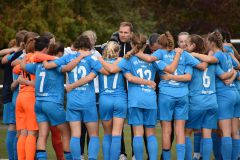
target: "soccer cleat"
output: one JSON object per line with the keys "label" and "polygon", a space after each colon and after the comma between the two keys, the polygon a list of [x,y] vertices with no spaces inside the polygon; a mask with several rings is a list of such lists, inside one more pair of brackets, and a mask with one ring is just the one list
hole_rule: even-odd
{"label": "soccer cleat", "polygon": [[127,158],[125,154],[121,154],[119,158],[119,160],[127,160]]}

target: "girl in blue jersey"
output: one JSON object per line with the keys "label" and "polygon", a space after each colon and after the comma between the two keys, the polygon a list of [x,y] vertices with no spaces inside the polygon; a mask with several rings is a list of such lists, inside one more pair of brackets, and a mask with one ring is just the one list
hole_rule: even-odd
{"label": "girl in blue jersey", "polygon": [[[65,113],[63,104],[64,100],[64,77],[59,68],[48,70],[45,69],[42,63],[31,63],[24,66],[27,72],[31,73],[36,75],[35,86],[35,97],[36,95],[35,111],[39,128],[39,132],[37,142],[37,159],[47,159],[46,146],[48,135],[50,130],[50,126],[56,126],[60,131],[62,138],[65,159],[68,160],[72,159],[69,146],[70,140],[70,132],[69,127],[65,119]],[[36,54],[46,53],[49,43],[49,39],[45,37],[39,37],[35,43],[35,49],[40,50],[42,51]],[[47,52],[60,58],[63,54],[64,48],[58,43],[54,44],[51,44],[51,53]],[[56,47],[60,47],[60,51],[58,48]]]}
{"label": "girl in blue jersey", "polygon": [[[157,112],[156,93],[151,87],[147,86],[149,81],[153,81],[157,70],[157,69],[162,70],[173,73],[177,66],[179,58],[181,54],[182,50],[178,50],[173,62],[168,66],[161,61],[154,63],[148,63],[142,60],[134,55],[138,53],[143,53],[146,46],[146,36],[137,33],[132,36],[132,43],[133,49],[127,53],[126,58],[122,59],[117,65],[112,65],[101,60],[100,60],[105,68],[112,73],[115,73],[120,71],[126,72],[124,75],[129,82],[128,85],[128,123],[132,125],[134,134],[133,143],[133,147],[135,158],[139,160],[143,159],[143,141],[142,137],[144,132],[143,126],[145,126],[145,132],[147,137],[147,141],[149,156],[150,159],[157,159],[157,151],[158,149],[157,140],[155,136],[155,128],[157,117]],[[133,74],[133,75],[144,79],[139,82],[137,81],[134,82],[132,78],[129,77],[129,73]],[[141,81],[145,83],[145,85],[141,84]]]}
{"label": "girl in blue jersey", "polygon": [[88,158],[92,160],[97,159],[99,148],[98,127],[98,117],[96,105],[96,100],[93,81],[99,71],[104,74],[109,74],[102,67],[99,61],[92,55],[90,55],[82,59],[83,53],[90,53],[91,45],[88,37],[80,35],[75,42],[78,43],[79,48],[79,53],[75,54],[70,54],[63,57],[52,62],[45,62],[44,65],[47,68],[53,68],[58,66],[62,66],[68,64],[74,64],[75,68],[73,69],[61,69],[62,72],[67,72],[68,76],[69,85],[66,87],[67,91],[67,106],[66,119],[70,124],[71,132],[70,149],[74,160],[75,159],[80,159],[81,157],[80,141],[81,131],[81,121],[85,122],[90,138],[88,150]]}
{"label": "girl in blue jersey", "polygon": [[[187,85],[188,85],[187,81],[191,81],[192,67],[196,67],[204,70],[207,64],[201,63],[196,59],[189,54],[188,52],[184,51],[181,55],[179,63],[177,68],[174,73],[174,75],[180,75],[177,77],[172,76],[171,79],[163,79],[161,80],[159,86],[158,108],[159,114],[158,119],[161,120],[162,130],[163,154],[163,158],[168,160],[171,156],[170,155],[171,142],[170,139],[172,130],[171,124],[171,120],[174,119],[175,121],[176,142],[177,158],[183,160],[185,155],[185,137],[184,133],[185,121],[188,117],[188,89]],[[169,65],[172,61],[176,53],[173,49],[174,47],[174,43],[173,38],[169,31],[160,36],[158,41],[161,47],[162,48],[154,52],[151,56],[144,54],[138,54],[137,56],[149,62],[158,60],[162,60]],[[164,74],[163,72],[160,72],[160,76]]]}
{"label": "girl in blue jersey", "polygon": [[[101,118],[104,130],[104,136],[102,146],[104,160],[118,160],[120,152],[121,144],[121,136],[125,119],[127,114],[127,95],[125,90],[123,72],[119,72],[115,74],[106,75],[100,74],[99,77],[99,106],[100,120]],[[120,47],[118,43],[111,40],[106,46],[103,53],[103,59],[107,62],[112,64],[112,63],[116,62],[119,55]]]}
{"label": "girl in blue jersey", "polygon": [[[213,142],[212,144],[211,131],[217,128],[217,106],[218,108],[217,102],[215,86],[215,75],[224,80],[232,76],[233,72],[228,72],[224,73],[221,68],[217,65],[210,65],[203,71],[194,68],[191,82],[189,84],[189,117],[186,123],[186,127],[185,131],[186,137],[186,160],[192,160],[192,146],[190,137],[194,129],[198,130],[202,129],[202,141],[201,139],[202,156],[203,160],[208,160],[211,156]],[[190,52],[204,53],[205,51],[204,42],[202,38],[198,35],[190,35],[187,41],[187,51]]]}
{"label": "girl in blue jersey", "polygon": [[[235,119],[237,112],[236,106],[237,98],[236,89],[234,84],[226,84],[218,78],[216,80],[216,85],[218,108],[218,125],[222,135],[221,142],[221,153],[223,159],[235,159],[239,153],[240,147],[239,134],[234,134],[238,132],[234,131],[236,127]],[[222,37],[219,32],[214,32],[209,35],[208,39],[208,43],[209,49],[214,52],[213,56],[208,56],[200,54],[195,53],[192,55],[198,58],[209,63],[218,63],[224,72],[230,72],[234,69],[232,67],[239,68],[239,65],[232,58],[228,53],[223,52],[223,48]],[[226,81],[227,83],[233,79],[235,79],[236,73],[230,79]]]}

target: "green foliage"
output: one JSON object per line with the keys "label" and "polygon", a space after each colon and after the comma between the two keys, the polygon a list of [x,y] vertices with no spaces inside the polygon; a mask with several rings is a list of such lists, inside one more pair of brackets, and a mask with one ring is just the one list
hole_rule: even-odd
{"label": "green foliage", "polygon": [[108,40],[112,33],[118,30],[119,23],[123,21],[128,21],[132,22],[134,26],[134,30],[144,33],[149,34],[153,32],[157,32],[161,33],[167,30],[169,30],[175,35],[181,31],[186,31],[193,33],[203,34],[211,31],[216,28],[221,27],[228,29],[231,33],[235,33],[231,36],[236,37],[240,36],[239,31],[239,21],[240,13],[238,10],[240,2],[236,0],[221,1],[217,0],[185,0],[181,1],[177,0],[154,0],[150,1],[144,0],[119,1],[113,0],[23,0],[19,1],[15,0],[0,0],[0,48],[6,47],[9,40],[13,38],[15,33],[21,29],[25,29],[40,33],[45,31],[49,31],[55,34],[58,39],[68,45],[82,32],[90,29],[96,31],[98,38],[98,43],[102,43]]}

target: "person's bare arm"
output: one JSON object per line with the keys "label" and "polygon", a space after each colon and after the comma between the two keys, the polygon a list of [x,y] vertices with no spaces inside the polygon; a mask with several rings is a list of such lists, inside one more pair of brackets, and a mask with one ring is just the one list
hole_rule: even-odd
{"label": "person's bare arm", "polygon": [[234,75],[234,70],[230,71],[232,72],[225,72],[222,74],[218,76],[221,80],[226,80],[230,78]]}
{"label": "person's bare arm", "polygon": [[102,57],[98,57],[98,59],[103,66],[108,72],[112,73],[116,73],[120,71],[122,70],[115,64],[111,64],[105,61],[104,60]]}
{"label": "person's bare arm", "polygon": [[228,85],[232,84],[235,79],[236,79],[237,73],[234,69],[233,71],[234,73],[233,74],[230,78],[223,81],[226,85]]}
{"label": "person's bare arm", "polygon": [[154,81],[146,80],[142,78],[140,78],[136,76],[134,76],[130,73],[127,73],[124,75],[127,80],[132,83],[134,83],[142,85],[146,85],[154,89],[156,88],[156,83]]}
{"label": "person's bare arm", "polygon": [[85,57],[83,54],[81,54],[76,58],[74,59],[66,65],[62,67],[61,71],[63,72],[67,72],[71,71],[74,67],[76,67],[79,62]]}
{"label": "person's bare arm", "polygon": [[218,61],[219,60],[215,57],[210,55],[206,55],[193,52],[192,51],[191,55],[197,58],[202,61],[209,63],[217,63]]}
{"label": "person's bare arm", "polygon": [[93,80],[96,76],[96,74],[92,72],[87,75],[88,76],[83,77],[75,82],[71,84],[66,85],[66,87],[65,87],[67,92],[69,92],[75,88],[77,88],[78,87],[86,84]]}
{"label": "person's bare arm", "polygon": [[180,75],[175,75],[167,73],[161,76],[161,78],[165,80],[172,80],[180,82],[184,82],[191,81],[192,75],[187,73],[188,74]]}
{"label": "person's bare arm", "polygon": [[169,73],[174,73],[178,66],[178,63],[181,55],[183,51],[182,49],[176,48],[175,51],[176,52],[173,62],[169,65],[165,67],[164,71],[168,72]]}
{"label": "person's bare arm", "polygon": [[22,77],[22,76],[21,74],[18,78],[18,83],[24,85],[26,85],[30,86],[35,87],[35,81],[31,80],[32,81],[26,80],[26,79]]}
{"label": "person's bare arm", "polygon": [[157,57],[143,53],[142,52],[134,55],[138,56],[137,57],[145,61],[150,63],[158,60]]}
{"label": "person's bare arm", "polygon": [[11,91],[14,91],[17,87],[19,83],[18,80],[14,80],[11,84]]}
{"label": "person's bare arm", "polygon": [[48,62],[49,61],[43,61],[43,63],[42,63],[44,67],[44,68],[48,69],[52,69],[57,67],[57,64],[52,61]]}

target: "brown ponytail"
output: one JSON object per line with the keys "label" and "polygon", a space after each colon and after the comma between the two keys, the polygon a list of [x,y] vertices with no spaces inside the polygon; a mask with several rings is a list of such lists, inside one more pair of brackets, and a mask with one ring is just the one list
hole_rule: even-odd
{"label": "brown ponytail", "polygon": [[204,54],[206,49],[205,48],[205,44],[203,38],[201,36],[194,34],[193,34],[189,36],[189,40],[192,45],[194,42],[195,46],[195,47],[193,51],[191,52],[196,52],[202,54]]}
{"label": "brown ponytail", "polygon": [[159,45],[161,45],[163,49],[172,50],[173,50],[175,46],[174,42],[174,38],[173,37],[169,31],[168,31],[163,34],[161,34],[158,40]]}
{"label": "brown ponytail", "polygon": [[131,51],[127,52],[127,53],[124,57],[124,58],[129,59],[132,55],[137,53],[141,50],[144,50],[145,46],[146,48],[147,36],[144,35],[139,33],[134,33],[132,37],[132,41],[131,42],[133,47]]}
{"label": "brown ponytail", "polygon": [[216,44],[217,48],[221,49],[222,51],[223,49],[223,38],[220,32],[218,31],[214,31],[216,32],[212,32],[209,36],[208,39],[210,42],[214,42]]}

